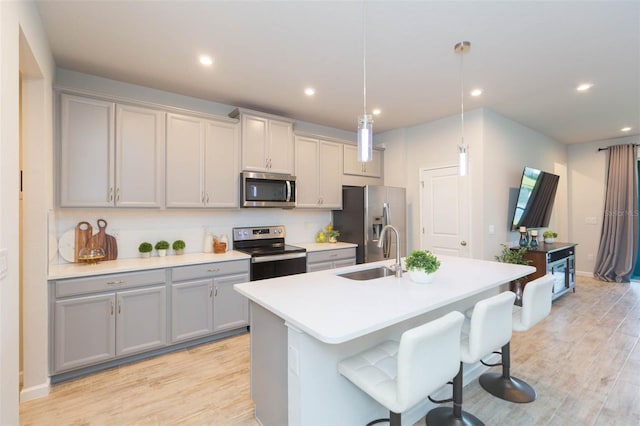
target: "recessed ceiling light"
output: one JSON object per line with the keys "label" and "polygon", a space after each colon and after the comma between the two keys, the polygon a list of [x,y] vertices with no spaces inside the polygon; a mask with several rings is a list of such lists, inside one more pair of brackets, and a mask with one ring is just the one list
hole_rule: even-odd
{"label": "recessed ceiling light", "polygon": [[375,109],[373,109],[372,112],[373,115],[380,115],[381,113],[381,109],[377,108]]}
{"label": "recessed ceiling light", "polygon": [[579,85],[576,88],[576,90],[582,92],[587,91],[595,85],[591,83],[584,83]]}
{"label": "recessed ceiling light", "polygon": [[199,57],[199,61],[202,65],[209,66],[213,64],[213,59],[211,56],[205,55],[200,55]]}
{"label": "recessed ceiling light", "polygon": [[479,88],[475,89],[474,89],[470,92],[471,96],[475,97],[480,96],[483,92],[483,90]]}
{"label": "recessed ceiling light", "polygon": [[307,96],[311,96],[315,94],[315,89],[311,87],[306,87],[308,88],[305,88],[304,92]]}
{"label": "recessed ceiling light", "polygon": [[633,128],[629,127],[624,127],[621,129],[619,129],[623,132],[628,132]]}

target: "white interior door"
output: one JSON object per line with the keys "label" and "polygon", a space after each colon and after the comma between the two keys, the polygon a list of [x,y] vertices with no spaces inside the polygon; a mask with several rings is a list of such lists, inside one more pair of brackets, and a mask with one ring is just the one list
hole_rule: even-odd
{"label": "white interior door", "polygon": [[449,255],[461,257],[469,257],[471,252],[469,238],[469,209],[467,183],[468,178],[458,176],[458,166],[420,170],[420,195],[421,249],[430,250],[433,254]]}

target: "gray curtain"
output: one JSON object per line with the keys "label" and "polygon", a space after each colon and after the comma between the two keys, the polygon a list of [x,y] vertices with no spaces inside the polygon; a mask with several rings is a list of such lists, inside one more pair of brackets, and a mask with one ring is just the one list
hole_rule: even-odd
{"label": "gray curtain", "polygon": [[636,164],[637,160],[635,145],[618,145],[609,147],[609,155],[603,223],[594,275],[601,280],[612,282],[629,282],[635,263],[638,246],[638,180]]}

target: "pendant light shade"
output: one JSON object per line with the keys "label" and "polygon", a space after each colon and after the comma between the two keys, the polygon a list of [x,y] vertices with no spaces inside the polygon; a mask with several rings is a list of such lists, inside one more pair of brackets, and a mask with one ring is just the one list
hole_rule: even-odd
{"label": "pendant light shade", "polygon": [[366,103],[366,2],[363,2],[363,104],[364,108],[363,115],[358,117],[357,143],[358,153],[358,162],[368,162],[372,161],[373,153],[373,120],[372,115],[367,114]]}
{"label": "pendant light shade", "polygon": [[373,135],[373,120],[371,115],[366,114],[359,116],[358,121],[357,139],[358,153],[358,162],[367,162],[372,160],[373,143],[372,139]]}
{"label": "pendant light shade", "polygon": [[459,168],[459,176],[466,176],[468,172],[468,157],[467,153],[468,147],[464,141],[464,96],[463,73],[463,55],[470,50],[471,43],[468,41],[464,41],[457,43],[454,47],[454,51],[460,55],[460,88],[461,110],[461,134],[460,143],[458,146]]}

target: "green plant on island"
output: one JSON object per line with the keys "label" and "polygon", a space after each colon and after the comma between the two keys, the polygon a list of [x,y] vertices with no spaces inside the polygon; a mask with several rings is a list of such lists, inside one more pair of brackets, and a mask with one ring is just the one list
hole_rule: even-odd
{"label": "green plant on island", "polygon": [[158,250],[167,250],[169,247],[170,246],[168,242],[164,240],[159,240],[155,245],[155,249]]}
{"label": "green plant on island", "polygon": [[546,238],[555,238],[559,235],[556,232],[549,230],[543,232],[543,237]]}
{"label": "green plant on island", "polygon": [[153,247],[151,243],[147,242],[143,242],[139,245],[138,249],[140,253],[150,253],[153,249]]}
{"label": "green plant on island", "polygon": [[177,240],[173,242],[172,247],[174,251],[183,250],[185,249],[186,245],[186,243],[182,240]]}
{"label": "green plant on island", "polygon": [[427,273],[432,273],[438,270],[440,266],[440,262],[436,256],[429,251],[423,250],[413,250],[405,259],[406,268],[410,271],[423,271]]}

